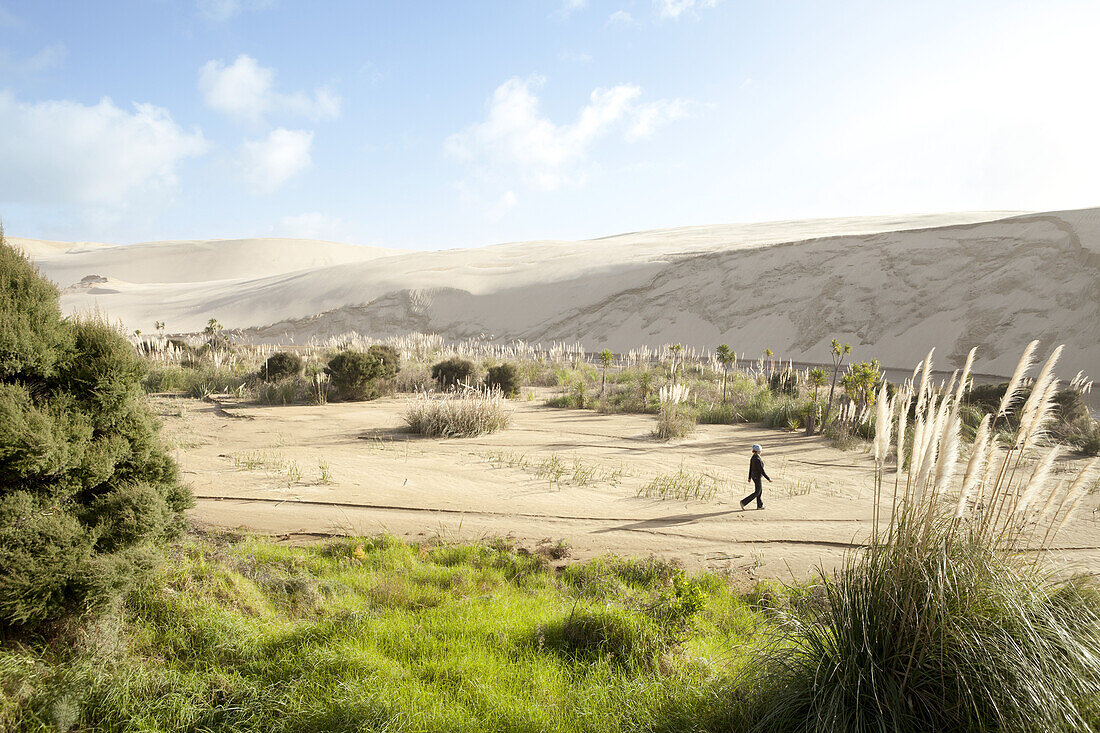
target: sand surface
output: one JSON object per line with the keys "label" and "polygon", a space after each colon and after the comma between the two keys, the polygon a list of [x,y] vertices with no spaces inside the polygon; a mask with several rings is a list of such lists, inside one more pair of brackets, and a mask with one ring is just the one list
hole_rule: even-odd
{"label": "sand surface", "polygon": [[582,343],[589,351],[620,350],[677,342],[702,349],[723,342],[754,358],[768,348],[784,358],[814,362],[828,361],[828,342],[834,336],[853,344],[856,358],[877,358],[887,366],[910,369],[935,345],[939,368],[957,368],[974,345],[986,373],[1010,374],[1025,343],[1038,337],[1046,348],[1065,342],[1062,372],[1100,374],[1100,209],[1034,214],[991,212],[702,226],[626,234],[581,242],[539,241],[431,252],[411,252],[298,240],[223,240],[151,243],[121,247],[12,240],[26,248],[45,274],[65,288],[61,304],[69,312],[95,309],[149,333],[155,320],[166,321],[170,332],[199,331],[211,316],[255,341],[301,343],[354,331],[374,337],[417,332],[438,333],[450,338],[486,337],[501,341]]}
{"label": "sand surface", "polygon": [[[678,558],[688,566],[727,571],[742,579],[804,577],[819,565],[833,567],[848,549],[866,540],[871,521],[873,461],[865,452],[833,450],[821,438],[747,425],[703,425],[691,439],[666,444],[649,437],[655,418],[642,415],[606,415],[545,407],[538,401],[514,401],[513,425],[500,433],[476,438],[443,440],[422,438],[403,432],[404,398],[320,406],[261,407],[160,396],[152,398],[184,476],[198,498],[190,516],[204,524],[274,533],[296,542],[320,535],[390,533],[418,541],[435,537],[467,541],[507,535],[529,547],[563,538],[572,545],[571,559],[582,559],[608,552]],[[1090,497],[1086,507],[1059,538],[1055,561],[1088,571],[1100,571],[1100,528],[1095,510],[1097,497]],[[720,489],[712,499],[684,501],[636,497],[637,490],[658,476],[682,471],[718,477]],[[774,482],[765,484],[765,511],[741,510],[737,501],[749,491],[747,464],[753,442],[764,444],[766,469]],[[558,460],[565,472],[559,481],[550,481],[544,467]],[[1062,460],[1056,471],[1068,471],[1076,461]]]}

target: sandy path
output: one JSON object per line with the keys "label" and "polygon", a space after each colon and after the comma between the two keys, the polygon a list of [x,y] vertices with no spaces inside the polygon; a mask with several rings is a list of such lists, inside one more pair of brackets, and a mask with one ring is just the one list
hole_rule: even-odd
{"label": "sandy path", "polygon": [[[375,534],[383,531],[415,539],[438,535],[450,539],[471,540],[505,534],[530,545],[544,539],[567,539],[575,559],[606,553],[676,557],[689,566],[726,570],[750,578],[803,576],[819,563],[832,566],[848,548],[861,543],[870,528],[873,461],[865,452],[832,450],[822,439],[749,425],[707,425],[687,440],[666,444],[648,437],[654,421],[650,416],[608,415],[543,407],[541,402],[516,401],[512,427],[497,434],[468,439],[427,440],[402,432],[404,399],[319,406],[262,407],[158,397],[153,399],[182,469],[198,500],[191,517],[203,523],[298,537],[334,533]],[[658,476],[682,471],[716,477],[719,491],[706,502],[637,498],[636,492]],[[737,500],[748,493],[747,462],[753,442],[764,443],[767,470],[775,482],[765,485],[766,511],[741,511]],[[1100,534],[1094,512],[1087,511],[1061,539],[1065,547],[1100,547]],[[1100,552],[1093,549],[1067,552],[1067,558],[1100,570]],[[558,466],[558,481],[547,475]]]}

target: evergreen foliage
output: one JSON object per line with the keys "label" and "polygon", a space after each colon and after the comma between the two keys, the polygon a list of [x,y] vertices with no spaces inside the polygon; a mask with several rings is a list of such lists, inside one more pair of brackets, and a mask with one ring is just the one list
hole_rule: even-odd
{"label": "evergreen foliage", "polygon": [[302,360],[298,355],[288,352],[277,352],[266,360],[260,371],[261,378],[267,382],[275,382],[290,377],[297,377],[302,371]]}
{"label": "evergreen foliage", "polygon": [[102,322],[62,319],[55,290],[20,253],[3,243],[0,232],[0,627],[29,627],[100,606],[113,592],[131,585],[149,565],[149,551],[155,543],[177,533],[183,523],[182,513],[192,498],[177,482],[177,468],[157,438],[157,425],[143,402],[141,384],[145,368],[128,341]]}
{"label": "evergreen foliage", "polygon": [[324,370],[341,399],[351,400],[364,399],[375,399],[378,395],[377,380],[393,376],[396,372],[391,358],[391,354],[381,351],[387,347],[372,346],[367,352],[353,351],[342,351],[331,358]]}
{"label": "evergreen foliage", "polygon": [[474,366],[470,361],[456,357],[442,361],[434,365],[431,370],[431,375],[441,388],[452,388],[469,380],[474,372]]}
{"label": "evergreen foliage", "polygon": [[396,349],[392,346],[380,344],[374,344],[369,347],[367,353],[379,362],[378,378],[383,379],[392,379],[397,375],[401,367],[401,359]]}
{"label": "evergreen foliage", "polygon": [[497,366],[491,367],[487,370],[487,374],[485,382],[487,387],[491,389],[499,389],[502,394],[507,397],[513,397],[518,393],[519,387],[519,374],[515,365],[511,363],[505,363]]}

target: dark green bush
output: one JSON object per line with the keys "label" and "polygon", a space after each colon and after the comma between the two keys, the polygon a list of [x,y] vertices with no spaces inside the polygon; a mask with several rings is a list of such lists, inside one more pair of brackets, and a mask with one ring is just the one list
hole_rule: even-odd
{"label": "dark green bush", "polygon": [[517,369],[514,364],[509,363],[505,363],[498,366],[489,367],[485,381],[487,387],[491,389],[498,389],[507,397],[513,397],[518,393],[519,387],[519,374]]}
{"label": "dark green bush", "polygon": [[441,388],[452,388],[468,381],[474,373],[474,366],[470,361],[455,357],[435,364],[431,370],[431,376]]}
{"label": "dark green bush", "polygon": [[268,358],[260,370],[260,378],[267,382],[275,382],[287,378],[298,376],[302,370],[302,360],[298,355],[287,352],[277,352]]}
{"label": "dark green bush", "polygon": [[396,376],[400,369],[401,363],[400,356],[395,348],[387,345],[376,344],[369,347],[367,353],[374,358],[380,363],[378,378],[383,379],[391,379]]}
{"label": "dark green bush", "polygon": [[62,319],[55,289],[40,277],[27,260],[0,240],[0,627],[28,627],[98,606],[113,593],[135,582],[148,565],[149,548],[182,528],[182,512],[190,503],[190,494],[177,483],[177,468],[158,440],[156,423],[143,402],[141,386],[145,368],[127,340],[103,323]]}
{"label": "dark green bush", "polygon": [[325,368],[325,373],[329,375],[331,383],[341,400],[375,399],[379,394],[377,381],[392,374],[383,358],[378,352],[373,353],[369,352],[347,351],[341,352],[332,357]]}

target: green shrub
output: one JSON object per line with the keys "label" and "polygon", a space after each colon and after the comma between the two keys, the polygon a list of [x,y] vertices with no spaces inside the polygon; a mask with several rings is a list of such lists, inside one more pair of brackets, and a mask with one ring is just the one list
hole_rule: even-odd
{"label": "green shrub", "polygon": [[401,361],[400,356],[395,348],[391,346],[378,344],[368,347],[367,354],[376,359],[379,363],[377,378],[382,379],[392,379],[397,375],[401,367]]}
{"label": "green shrub", "polygon": [[498,366],[489,367],[485,381],[486,386],[491,389],[498,389],[507,397],[513,397],[518,393],[519,387],[519,374],[517,369],[513,363],[505,363]]}
{"label": "green shrub", "polygon": [[377,381],[384,378],[389,372],[389,368],[381,355],[377,352],[373,353],[369,352],[343,351],[330,358],[324,372],[329,376],[331,384],[341,399],[349,400],[364,399],[373,399],[378,396]]}
{"label": "green shrub", "polygon": [[182,512],[190,503],[190,494],[177,483],[177,468],[157,438],[157,426],[142,399],[143,364],[128,341],[103,323],[62,319],[55,292],[24,258],[0,240],[0,551],[0,626],[30,627],[74,612],[99,607],[110,594],[135,582],[147,567],[147,547],[178,532],[182,525]]}
{"label": "green shrub", "polygon": [[266,382],[274,382],[291,377],[296,377],[302,372],[302,361],[299,355],[288,352],[277,352],[268,358],[260,370],[260,378]]}
{"label": "green shrub", "polygon": [[431,375],[440,387],[444,389],[456,387],[460,384],[468,382],[474,373],[474,365],[469,361],[456,357],[439,362],[432,366]]}

